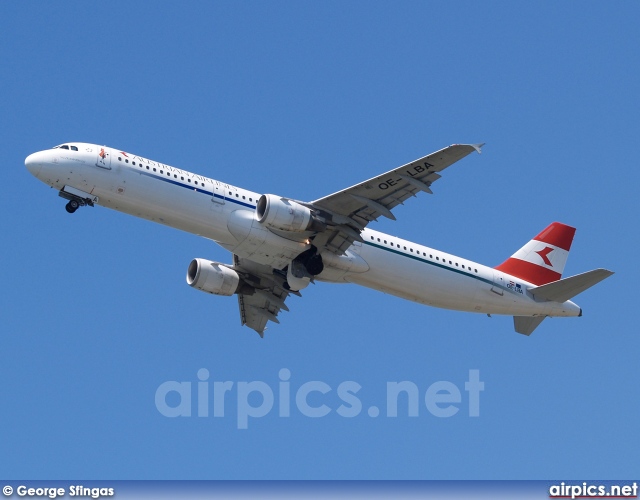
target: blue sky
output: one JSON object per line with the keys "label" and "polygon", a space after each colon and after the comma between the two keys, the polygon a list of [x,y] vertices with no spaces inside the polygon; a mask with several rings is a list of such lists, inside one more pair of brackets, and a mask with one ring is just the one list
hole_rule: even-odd
{"label": "blue sky", "polygon": [[[637,3],[413,2],[332,2],[44,3],[4,2],[0,4],[0,126],[6,184],[2,198],[2,290],[0,470],[7,478],[232,479],[238,478],[451,479],[625,478],[639,475],[637,295],[638,162],[640,63]],[[530,338],[513,333],[512,319],[436,310],[359,287],[319,284],[306,290],[262,339],[239,323],[235,298],[212,297],[189,288],[183,280],[190,259],[200,257],[229,262],[230,254],[206,240],[98,207],[67,215],[63,200],[24,169],[25,156],[68,140],[105,144],[254,190],[313,200],[453,143],[487,142],[482,155],[470,156],[446,171],[430,196],[422,195],[396,210],[398,220],[375,223],[374,228],[493,266],[497,265],[554,219],[578,227],[565,275],[605,266],[617,274],[575,299],[584,309],[583,318],[546,320]],[[309,381],[324,381],[333,391],[308,398],[333,409],[325,418],[309,418],[294,409],[287,419],[274,411],[238,430],[233,391],[225,418],[201,418],[193,417],[164,418],[153,403],[157,388],[166,381],[191,382],[195,392],[200,368],[209,370],[209,381],[262,381],[278,393],[280,369],[289,369],[292,392]],[[416,418],[400,405],[399,417],[368,417],[368,406],[384,407],[386,383],[412,381],[423,396],[432,383],[447,380],[461,389],[460,411],[449,419],[432,416],[422,401]],[[337,386],[344,381],[357,381],[364,410],[353,419],[338,416]],[[485,384],[478,418],[470,417],[464,383],[473,369]]]}

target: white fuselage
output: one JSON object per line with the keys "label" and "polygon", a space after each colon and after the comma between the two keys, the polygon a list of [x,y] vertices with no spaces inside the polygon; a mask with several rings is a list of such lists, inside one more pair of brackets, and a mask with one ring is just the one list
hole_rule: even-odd
{"label": "white fuselage", "polygon": [[[97,204],[211,239],[240,257],[281,269],[308,247],[308,242],[285,238],[259,226],[254,214],[260,194],[111,148],[82,143],[73,143],[77,151],[56,148],[31,154],[25,162],[30,172],[40,180],[58,190],[70,187],[97,197]],[[579,316],[580,308],[572,302],[536,301],[528,290],[535,285],[483,265],[421,245],[366,228],[361,235],[364,242],[355,242],[341,258],[328,253],[323,254],[325,268],[316,280],[338,283],[354,283],[427,305],[464,311],[521,316]]]}

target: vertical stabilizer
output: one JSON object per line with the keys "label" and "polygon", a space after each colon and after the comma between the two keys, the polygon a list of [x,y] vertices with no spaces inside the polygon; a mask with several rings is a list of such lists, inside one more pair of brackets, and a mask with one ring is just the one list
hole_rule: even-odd
{"label": "vertical stabilizer", "polygon": [[556,281],[561,278],[576,230],[572,227],[558,222],[553,222],[546,228],[504,262],[495,268],[503,272],[537,285],[542,285]]}

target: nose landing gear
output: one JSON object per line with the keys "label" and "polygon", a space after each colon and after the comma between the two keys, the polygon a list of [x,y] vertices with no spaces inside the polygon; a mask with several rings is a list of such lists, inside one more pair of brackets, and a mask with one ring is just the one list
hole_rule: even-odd
{"label": "nose landing gear", "polygon": [[94,196],[69,186],[66,186],[57,194],[68,201],[65,208],[68,213],[74,213],[80,206],[93,206],[98,200],[97,196]]}
{"label": "nose landing gear", "polygon": [[65,208],[68,213],[73,213],[80,207],[80,203],[77,200],[73,199],[66,204]]}

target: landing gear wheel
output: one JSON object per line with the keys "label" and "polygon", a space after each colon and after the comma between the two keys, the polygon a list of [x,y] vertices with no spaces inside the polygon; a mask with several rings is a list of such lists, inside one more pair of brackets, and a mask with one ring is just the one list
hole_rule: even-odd
{"label": "landing gear wheel", "polygon": [[308,258],[305,264],[306,269],[311,275],[315,276],[321,273],[324,268],[324,266],[321,255],[316,254]]}
{"label": "landing gear wheel", "polygon": [[70,213],[74,213],[79,207],[80,206],[78,201],[76,200],[70,200],[65,207],[67,212]]}

